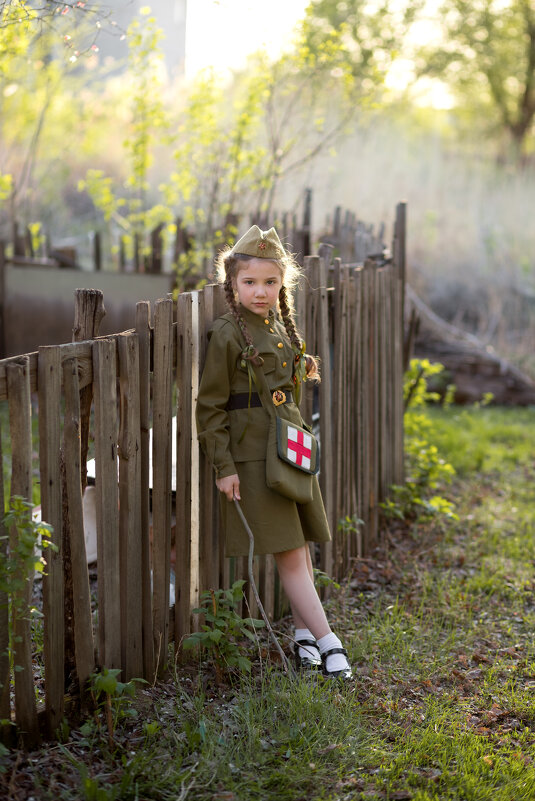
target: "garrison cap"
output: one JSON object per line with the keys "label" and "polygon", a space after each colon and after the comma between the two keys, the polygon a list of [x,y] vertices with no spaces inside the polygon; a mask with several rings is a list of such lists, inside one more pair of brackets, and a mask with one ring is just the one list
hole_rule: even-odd
{"label": "garrison cap", "polygon": [[257,225],[253,225],[238,241],[232,249],[232,254],[236,254],[240,253],[254,257],[269,259],[281,259],[285,254],[285,250],[274,227],[266,231],[262,231]]}

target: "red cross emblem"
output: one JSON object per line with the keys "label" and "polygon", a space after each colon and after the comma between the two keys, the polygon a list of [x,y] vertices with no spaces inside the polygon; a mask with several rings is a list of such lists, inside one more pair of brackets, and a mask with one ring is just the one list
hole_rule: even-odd
{"label": "red cross emblem", "polygon": [[289,427],[288,430],[288,458],[295,462],[299,466],[310,469],[311,465],[312,447],[312,441],[311,436],[294,428]]}

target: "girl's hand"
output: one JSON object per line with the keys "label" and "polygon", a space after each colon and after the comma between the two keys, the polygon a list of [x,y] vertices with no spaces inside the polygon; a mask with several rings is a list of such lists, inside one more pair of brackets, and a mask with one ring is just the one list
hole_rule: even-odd
{"label": "girl's hand", "polygon": [[223,478],[216,479],[216,486],[220,492],[224,493],[229,501],[232,501],[235,496],[237,500],[241,500],[239,489],[239,485],[240,483],[238,474],[234,474]]}

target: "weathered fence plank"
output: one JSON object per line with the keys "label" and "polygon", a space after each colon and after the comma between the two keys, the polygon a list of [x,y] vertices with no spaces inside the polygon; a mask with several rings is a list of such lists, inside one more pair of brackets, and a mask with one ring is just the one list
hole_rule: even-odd
{"label": "weathered fence plank", "polygon": [[94,400],[95,404],[95,444],[97,555],[99,570],[98,592],[99,666],[109,668],[121,668],[121,637],[120,556],[117,457],[117,438],[116,343],[114,339],[99,339],[93,345]]}
{"label": "weathered fence plank", "polygon": [[[200,493],[200,468],[199,464],[200,448],[197,439],[197,432],[195,410],[197,401],[201,367],[199,355],[200,348],[199,333],[199,293],[194,291],[192,301],[192,355],[191,386],[192,396],[191,437],[192,441],[191,458],[191,518],[190,541],[190,610],[198,606],[200,597],[200,522],[199,513],[201,500]],[[192,621],[192,625],[197,626],[197,621]]]}
{"label": "weathered fence plank", "polygon": [[172,421],[172,404],[173,304],[171,299],[159,300],[155,305],[154,339],[153,402],[153,451],[152,456],[153,478],[152,500],[153,518],[153,632],[155,653],[159,673],[166,667],[169,636],[169,597],[171,530],[171,481],[172,459],[171,441]]}
{"label": "weathered fence plank", "polygon": [[141,436],[140,413],[139,358],[138,339],[136,333],[125,333],[118,337],[120,393],[119,465],[119,496],[120,514],[119,518],[121,593],[121,657],[124,681],[143,675],[143,634],[142,563],[141,501]]}
{"label": "weathered fence plank", "polygon": [[150,385],[151,349],[150,304],[147,300],[136,305],[136,330],[139,346],[139,406],[140,428],[140,489],[139,504],[140,514],[142,621],[143,643],[143,676],[152,683],[154,676],[154,648],[152,618],[151,555],[150,548],[150,492],[149,488],[150,444]]}
{"label": "weathered fence plank", "polygon": [[196,447],[196,443],[192,443],[192,420],[193,412],[192,397],[193,387],[190,379],[193,371],[193,326],[192,317],[193,297],[192,293],[183,293],[178,296],[177,309],[177,368],[176,372],[177,400],[176,526],[175,535],[176,562],[175,569],[175,614],[174,618],[175,632],[175,641],[178,645],[184,636],[190,632],[191,590],[192,575],[191,524],[192,511],[191,506],[191,471],[186,468],[192,462],[192,447]]}
{"label": "weathered fence plank", "polygon": [[[25,575],[26,565],[22,563],[17,566],[16,580],[23,585],[14,591],[12,601],[13,656],[15,697],[15,712],[17,725],[24,734],[24,739],[28,745],[33,746],[39,741],[39,736],[33,677],[30,619],[29,611],[33,587],[33,575]],[[20,363],[10,365],[7,374],[9,405],[10,433],[12,449],[11,472],[11,497],[20,496],[31,503],[32,497],[32,441],[29,360],[25,357],[21,357]],[[12,525],[9,535],[11,555],[17,554],[20,534],[16,526]],[[29,508],[27,514],[32,515]]]}
{"label": "weathered fence plank", "polygon": [[[204,500],[200,509],[200,538],[199,549],[200,571],[200,592],[219,586],[219,540],[217,522],[217,503],[214,497],[214,484],[213,467],[202,451],[199,455],[199,465],[200,495]],[[199,363],[204,364],[208,340],[208,331],[215,317],[214,300],[214,285],[208,285],[199,296]]]}
{"label": "weathered fence plank", "polygon": [[63,362],[63,378],[65,402],[64,439],[65,482],[72,575],[74,618],[74,639],[76,672],[81,693],[86,689],[86,683],[94,669],[94,649],[90,592],[84,531],[81,470],[80,461],[81,448],[80,443],[80,394],[76,359]]}
{"label": "weathered fence plank", "polygon": [[[8,721],[11,719],[10,688],[9,630],[9,600],[7,591],[0,590],[0,719]],[[3,452],[2,434],[0,426],[0,555],[4,560],[8,556],[8,546],[4,521],[5,498],[4,487]],[[9,743],[10,729],[9,722],[5,726],[0,724],[0,741]]]}
{"label": "weathered fence plank", "polygon": [[45,554],[45,573],[43,581],[45,691],[47,728],[50,735],[56,730],[62,720],[64,711],[64,606],[62,504],[60,459],[61,440],[60,429],[61,385],[61,349],[56,346],[44,346],[39,349],[38,371],[39,375],[39,451],[42,519],[53,527],[52,541],[58,550],[47,548]]}

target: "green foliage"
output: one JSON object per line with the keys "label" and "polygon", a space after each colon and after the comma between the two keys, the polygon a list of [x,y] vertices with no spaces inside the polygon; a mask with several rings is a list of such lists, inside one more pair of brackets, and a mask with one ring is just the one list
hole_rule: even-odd
{"label": "green foliage", "polygon": [[242,672],[250,673],[251,661],[243,653],[243,648],[239,641],[246,638],[252,642],[256,642],[255,630],[265,625],[262,620],[241,617],[236,610],[243,597],[244,580],[239,580],[234,582],[231,588],[226,590],[211,590],[203,593],[201,606],[192,611],[196,614],[202,614],[205,622],[201,627],[201,630],[186,637],[183,643],[184,650],[200,646],[208,651],[212,655],[219,678],[227,670],[237,669]]}
{"label": "green foliage", "polygon": [[41,615],[38,609],[29,605],[27,596],[36,572],[43,573],[45,564],[45,558],[38,554],[38,548],[44,549],[49,548],[57,552],[57,546],[51,542],[52,527],[44,522],[37,522],[32,517],[33,504],[18,496],[12,496],[9,509],[4,519],[5,530],[15,529],[15,536],[6,534],[0,538],[6,544],[0,550],[0,592],[6,595],[9,612],[9,639],[8,650],[10,663],[16,671],[19,666],[12,664],[15,650],[15,622],[24,618],[33,619]]}
{"label": "green foliage", "polygon": [[315,587],[319,589],[321,588],[330,587],[336,589],[340,589],[340,584],[333,579],[325,572],[317,568],[313,568],[314,580]]}
{"label": "green foliage", "polygon": [[521,408],[517,407],[512,410],[495,406],[482,407],[474,406],[468,407],[451,407],[447,409],[436,407],[429,407],[426,413],[433,426],[433,439],[439,450],[454,468],[457,476],[464,480],[481,473],[494,474],[500,471],[513,471],[517,469],[528,469],[533,462],[534,417],[532,408]]}
{"label": "green foliage", "polygon": [[[147,683],[144,679],[134,678],[127,682],[122,682],[118,679],[122,670],[102,668],[100,672],[91,674],[91,690],[95,701],[104,712],[110,745],[113,741],[115,730],[119,721],[124,719],[137,717],[137,711],[132,704],[132,700],[135,696],[136,683]],[[87,735],[91,733],[92,724],[88,723],[84,732]]]}
{"label": "green foliage", "polygon": [[[62,801],[160,799],[236,798],[245,801],[410,798],[417,800],[529,801],[535,787],[535,745],[533,565],[535,558],[533,483],[535,476],[530,444],[535,436],[533,409],[469,408],[459,422],[459,409],[428,407],[436,429],[455,454],[455,441],[461,439],[462,457],[468,459],[466,444],[481,432],[488,455],[484,474],[470,474],[454,488],[462,523],[449,520],[438,528],[430,523],[417,527],[418,538],[389,543],[387,552],[358,565],[341,607],[338,592],[329,601],[329,617],[342,633],[354,669],[355,681],[336,685],[302,676],[288,676],[269,666],[220,691],[209,678],[193,681],[190,666],[146,690],[160,728],[144,726],[141,717],[126,721],[116,739],[120,747],[108,748],[105,737],[75,732],[68,743],[33,753],[24,769],[25,783],[34,780],[33,797],[52,799],[60,782]],[[2,760],[4,784],[21,777],[18,759]]]}
{"label": "green foliage", "polygon": [[339,61],[348,69],[358,88],[361,101],[368,96],[377,100],[389,67],[402,50],[404,37],[417,12],[423,6],[422,2],[397,3],[386,0],[379,4],[372,4],[357,0],[312,0],[307,9],[303,27],[303,32],[307,46],[312,51],[336,42]]}
{"label": "green foliage", "polygon": [[164,225],[162,233],[164,240],[175,230],[172,211],[161,203],[152,204],[149,199],[149,172],[154,160],[154,148],[166,139],[170,121],[163,104],[163,55],[159,44],[163,35],[146,5],[140,9],[141,19],[135,18],[127,30],[129,53],[129,88],[126,98],[129,108],[129,122],[128,135],[123,144],[127,171],[126,180],[121,188],[114,187],[114,181],[100,169],[88,169],[85,179],[78,181],[78,191],[86,190],[107,223],[113,222],[120,230],[127,257],[143,257],[149,253],[148,235],[157,225]]}
{"label": "green foliage", "polygon": [[[392,486],[392,496],[381,505],[386,516],[402,519],[441,517],[456,519],[453,503],[432,491],[451,481],[455,473],[453,467],[441,456],[437,447],[433,442],[433,425],[426,412],[427,405],[440,399],[439,393],[429,390],[428,381],[442,374],[444,367],[439,364],[433,364],[426,360],[412,359],[404,381],[404,396],[406,407],[404,418],[406,470],[407,475],[405,486]],[[451,388],[446,394],[447,399],[451,398]]]}
{"label": "green foliage", "polygon": [[532,147],[535,113],[535,6],[525,0],[443,0],[437,12],[443,36],[441,44],[423,47],[419,56],[419,75],[437,76],[451,86],[458,100],[467,111],[469,122],[478,129],[496,133],[505,132],[510,138],[518,154],[526,149],[530,140]]}

